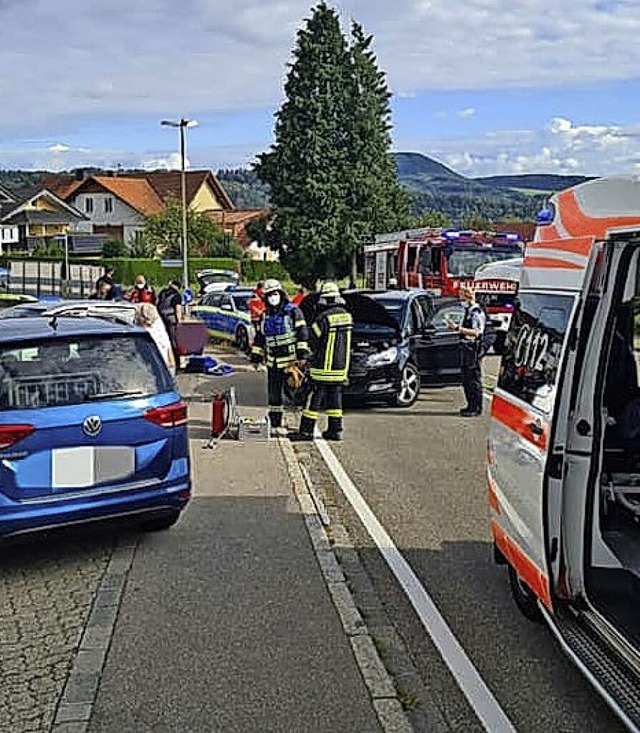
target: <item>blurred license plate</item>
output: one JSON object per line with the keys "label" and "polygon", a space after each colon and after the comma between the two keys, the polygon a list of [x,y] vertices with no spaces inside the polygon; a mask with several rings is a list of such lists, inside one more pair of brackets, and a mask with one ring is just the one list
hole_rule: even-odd
{"label": "blurred license plate", "polygon": [[135,471],[135,450],[129,447],[102,447],[82,446],[72,448],[56,449],[52,450],[52,488],[57,489],[86,488],[99,484],[121,480],[133,475]]}

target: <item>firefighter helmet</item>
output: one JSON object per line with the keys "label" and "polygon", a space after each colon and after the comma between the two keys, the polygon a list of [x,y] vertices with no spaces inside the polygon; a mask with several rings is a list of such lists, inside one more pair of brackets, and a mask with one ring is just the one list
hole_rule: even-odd
{"label": "firefighter helmet", "polygon": [[281,283],[276,279],[271,278],[264,281],[264,285],[262,291],[265,296],[270,293],[278,291],[283,293],[283,289]]}
{"label": "firefighter helmet", "polygon": [[323,283],[320,289],[319,298],[319,302],[321,305],[338,304],[344,304],[344,300],[342,298],[338,287],[336,283],[332,281],[328,281]]}

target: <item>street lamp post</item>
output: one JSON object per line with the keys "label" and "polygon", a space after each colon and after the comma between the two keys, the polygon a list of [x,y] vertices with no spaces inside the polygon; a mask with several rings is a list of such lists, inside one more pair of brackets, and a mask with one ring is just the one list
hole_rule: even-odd
{"label": "street lamp post", "polygon": [[187,222],[186,180],[185,163],[186,148],[185,139],[185,128],[194,127],[198,125],[198,121],[182,118],[178,121],[166,120],[162,120],[160,125],[170,127],[179,128],[180,134],[181,185],[182,226],[182,239],[181,246],[182,250],[183,280],[183,288],[186,290],[189,286],[188,263],[188,245]]}

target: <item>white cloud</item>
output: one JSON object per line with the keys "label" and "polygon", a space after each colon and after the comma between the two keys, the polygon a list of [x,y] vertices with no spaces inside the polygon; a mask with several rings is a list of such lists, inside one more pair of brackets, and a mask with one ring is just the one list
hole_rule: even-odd
{"label": "white cloud", "polygon": [[542,130],[510,130],[498,131],[475,138],[465,138],[441,140],[397,141],[396,150],[417,149],[441,161],[458,172],[471,176],[542,173],[593,175],[610,175],[636,172],[640,164],[640,153],[638,142],[640,127],[626,127],[590,124],[577,125],[565,118],[552,118]]}
{"label": "white cloud", "polygon": [[60,153],[60,154],[68,152],[71,150],[70,146],[65,145],[60,143],[55,144],[50,146],[48,150],[53,153]]}
{"label": "white cloud", "polygon": [[[146,159],[142,162],[142,167],[146,170],[158,170],[162,169],[167,170],[181,170],[181,157],[179,153],[172,153],[165,156]],[[185,168],[189,169],[190,165],[189,160],[185,156]]]}
{"label": "white cloud", "polygon": [[475,116],[476,112],[475,108],[471,107],[468,107],[457,112],[459,118],[469,118]]}
{"label": "white cloud", "polygon": [[[0,81],[0,108],[12,110],[0,123],[0,134],[29,129],[51,134],[51,127],[68,128],[70,118],[144,113],[154,115],[271,107],[279,104],[283,77],[298,27],[309,14],[309,0],[135,0],[94,0],[82,4],[75,0],[22,0],[0,3],[0,67],[6,71]],[[345,25],[354,17],[375,37],[375,51],[394,91],[406,97],[426,89],[460,90],[477,89],[538,88],[635,78],[640,67],[640,17],[636,2],[589,0],[462,0],[456,3],[447,0],[340,0],[339,5]]]}

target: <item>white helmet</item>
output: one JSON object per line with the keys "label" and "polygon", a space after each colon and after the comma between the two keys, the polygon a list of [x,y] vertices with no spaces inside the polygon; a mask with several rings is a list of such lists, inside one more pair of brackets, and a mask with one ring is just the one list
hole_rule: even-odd
{"label": "white helmet", "polygon": [[319,295],[319,303],[322,305],[343,305],[345,301],[343,299],[340,294],[340,291],[336,283],[332,281],[327,281],[322,284]]}
{"label": "white helmet", "polygon": [[265,296],[272,292],[278,291],[280,292],[284,292],[281,283],[276,279],[273,278],[265,280],[263,288],[263,292]]}

